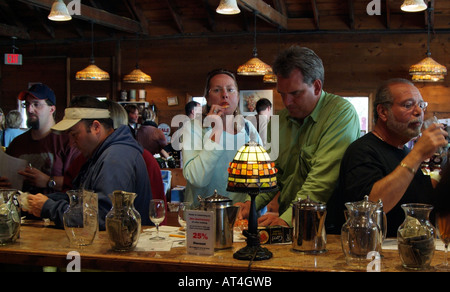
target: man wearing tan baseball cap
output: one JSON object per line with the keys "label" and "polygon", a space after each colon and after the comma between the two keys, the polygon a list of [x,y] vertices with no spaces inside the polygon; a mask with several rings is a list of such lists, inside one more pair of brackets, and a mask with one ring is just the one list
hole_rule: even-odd
{"label": "man wearing tan baseball cap", "polygon": [[[143,149],[133,137],[127,126],[121,126],[115,130],[107,105],[93,97],[87,96],[80,96],[71,101],[71,105],[65,110],[65,115],[62,121],[52,127],[52,130],[67,132],[73,145],[78,148],[86,160],[79,173],[72,183],[75,188],[91,190],[98,194],[99,225],[101,230],[105,229],[105,217],[113,205],[107,196],[114,191],[119,190],[136,193],[135,206],[141,216],[143,225],[150,225],[148,210],[152,196],[149,179],[145,162],[142,156]],[[59,227],[63,226],[63,214],[69,202],[60,200],[60,195],[54,194],[47,196],[39,194],[30,198],[29,203],[34,215],[51,219]]]}

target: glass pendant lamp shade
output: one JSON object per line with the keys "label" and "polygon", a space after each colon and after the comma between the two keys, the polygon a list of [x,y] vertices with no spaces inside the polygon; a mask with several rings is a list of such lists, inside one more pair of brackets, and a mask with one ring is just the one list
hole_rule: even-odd
{"label": "glass pendant lamp shade", "polygon": [[263,79],[263,82],[266,83],[277,83],[277,76],[274,74],[272,69],[271,69],[264,75]]}
{"label": "glass pendant lamp shade", "polygon": [[264,76],[270,69],[271,71],[271,66],[267,64],[262,61],[255,55],[251,59],[242,65],[238,67],[237,72],[238,75],[255,76]]}
{"label": "glass pendant lamp shade", "polygon": [[110,78],[109,73],[101,69],[97,66],[95,65],[93,60],[91,60],[91,64],[89,66],[82,70],[77,72],[76,75],[76,80],[85,81],[106,81],[110,80]]}
{"label": "glass pendant lamp shade", "polygon": [[427,9],[427,5],[425,4],[423,0],[405,0],[403,4],[401,6],[401,10],[407,12],[418,12],[423,11]]}
{"label": "glass pendant lamp shade", "polygon": [[417,82],[435,82],[444,81],[445,75],[447,75],[447,68],[444,66],[438,63],[428,55],[425,59],[416,64],[411,66],[409,70],[410,75],[412,75],[412,81]]}
{"label": "glass pendant lamp shade", "polygon": [[146,74],[141,70],[140,70],[138,66],[136,66],[136,69],[135,69],[131,72],[128,74],[124,76],[123,81],[127,83],[151,83],[152,81],[152,77]]}
{"label": "glass pendant lamp shade", "polygon": [[220,14],[231,15],[240,13],[240,10],[236,2],[236,0],[221,0],[219,5],[216,10],[216,12]]}
{"label": "glass pendant lamp shade", "polygon": [[53,21],[68,21],[72,19],[72,18],[69,13],[67,7],[63,1],[64,0],[56,0],[52,5],[51,11],[49,15],[48,14],[48,19],[52,20]]}

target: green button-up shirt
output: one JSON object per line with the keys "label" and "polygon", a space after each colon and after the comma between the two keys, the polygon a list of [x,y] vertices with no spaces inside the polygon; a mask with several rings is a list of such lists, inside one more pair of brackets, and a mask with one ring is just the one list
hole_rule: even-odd
{"label": "green button-up shirt", "polygon": [[[275,160],[276,166],[278,170],[277,181],[280,190],[279,205],[279,214],[281,219],[285,220],[288,224],[292,225],[292,203],[300,198],[304,199],[308,197],[315,201],[326,203],[335,189],[339,173],[340,162],[347,147],[360,136],[360,126],[357,112],[351,103],[339,96],[322,91],[321,97],[311,115],[305,118],[302,123],[290,117],[286,108],[279,113],[279,155]],[[256,205],[259,210],[272,200],[276,193],[262,193],[256,199]],[[269,130],[276,131],[277,129],[273,129],[269,124]],[[277,136],[269,132],[269,137]],[[273,144],[275,141],[268,140]]]}

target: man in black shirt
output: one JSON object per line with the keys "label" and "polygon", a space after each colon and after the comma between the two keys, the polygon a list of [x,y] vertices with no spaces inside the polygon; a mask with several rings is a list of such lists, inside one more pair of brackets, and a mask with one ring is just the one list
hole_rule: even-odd
{"label": "man in black shirt", "polygon": [[445,137],[449,134],[442,129],[442,125],[434,124],[424,131],[412,149],[407,148],[405,144],[420,134],[424,118],[424,112],[427,106],[419,91],[410,81],[402,79],[393,79],[388,81],[378,89],[374,102],[374,112],[375,126],[372,132],[359,139],[349,146],[342,160],[338,186],[329,204],[328,231],[340,231],[343,221],[344,202],[361,201],[365,195],[369,195],[369,200],[375,202],[381,199],[384,205],[384,210],[387,214],[388,237],[396,237],[398,227],[404,220],[404,213],[400,206],[404,203],[432,203],[433,183],[429,176],[425,176],[420,170],[421,163],[435,153],[439,147],[448,145]]}

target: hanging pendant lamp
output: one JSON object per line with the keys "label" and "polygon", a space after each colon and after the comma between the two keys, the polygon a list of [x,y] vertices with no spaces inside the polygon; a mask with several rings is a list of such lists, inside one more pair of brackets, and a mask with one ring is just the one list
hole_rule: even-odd
{"label": "hanging pendant lamp", "polygon": [[72,19],[72,18],[68,11],[67,7],[63,1],[64,0],[55,0],[52,6],[50,14],[48,15],[48,19],[52,20],[53,21],[68,21]]}
{"label": "hanging pendant lamp", "polygon": [[237,75],[256,76],[264,76],[270,69],[271,71],[271,66],[265,63],[258,58],[256,48],[254,50],[253,57],[245,63],[237,68]]}
{"label": "hanging pendant lamp", "polygon": [[255,10],[254,17],[254,42],[253,57],[248,61],[242,65],[238,67],[237,72],[238,75],[255,76],[262,76],[266,75],[267,72],[272,70],[271,66],[270,66],[262,61],[257,57],[256,38],[256,14],[257,12]]}
{"label": "hanging pendant lamp", "polygon": [[151,76],[148,76],[150,75],[144,73],[143,71],[139,69],[138,65],[136,65],[136,67],[133,71],[128,74],[124,76],[123,81],[127,83],[151,83],[152,81]]}
{"label": "hanging pendant lamp", "polygon": [[431,3],[429,3],[428,11],[428,19],[427,42],[427,57],[418,63],[410,67],[409,72],[412,77],[412,81],[417,82],[437,82],[444,81],[445,75],[447,75],[447,68],[437,62],[431,58],[430,43],[431,13],[432,9],[431,7]]}
{"label": "hanging pendant lamp", "polygon": [[413,82],[437,82],[444,81],[446,74],[447,76],[447,71],[446,67],[438,63],[429,56],[432,54],[427,54],[428,56],[417,64],[411,66],[409,70]]}
{"label": "hanging pendant lamp", "polygon": [[139,68],[139,44],[137,39],[136,46],[136,62],[135,69],[131,72],[128,74],[124,76],[123,81],[127,83],[150,83],[153,81],[152,80],[151,76],[145,73],[141,70]]}
{"label": "hanging pendant lamp", "polygon": [[91,54],[90,65],[84,69],[80,71],[77,72],[75,76],[76,80],[85,81],[106,81],[110,80],[110,78],[109,73],[101,69],[97,66],[95,65],[94,52],[94,41],[93,22],[91,22]]}
{"label": "hanging pendant lamp", "polygon": [[231,15],[240,13],[240,10],[236,2],[236,0],[221,0],[219,5],[216,10],[216,12],[220,14]]}
{"label": "hanging pendant lamp", "polygon": [[264,75],[263,80],[264,83],[277,83],[277,77],[273,72],[272,68],[270,68],[270,70]]}
{"label": "hanging pendant lamp", "polygon": [[427,9],[427,5],[425,4],[423,0],[405,0],[403,4],[401,6],[401,10],[407,12],[418,12],[423,11]]}

